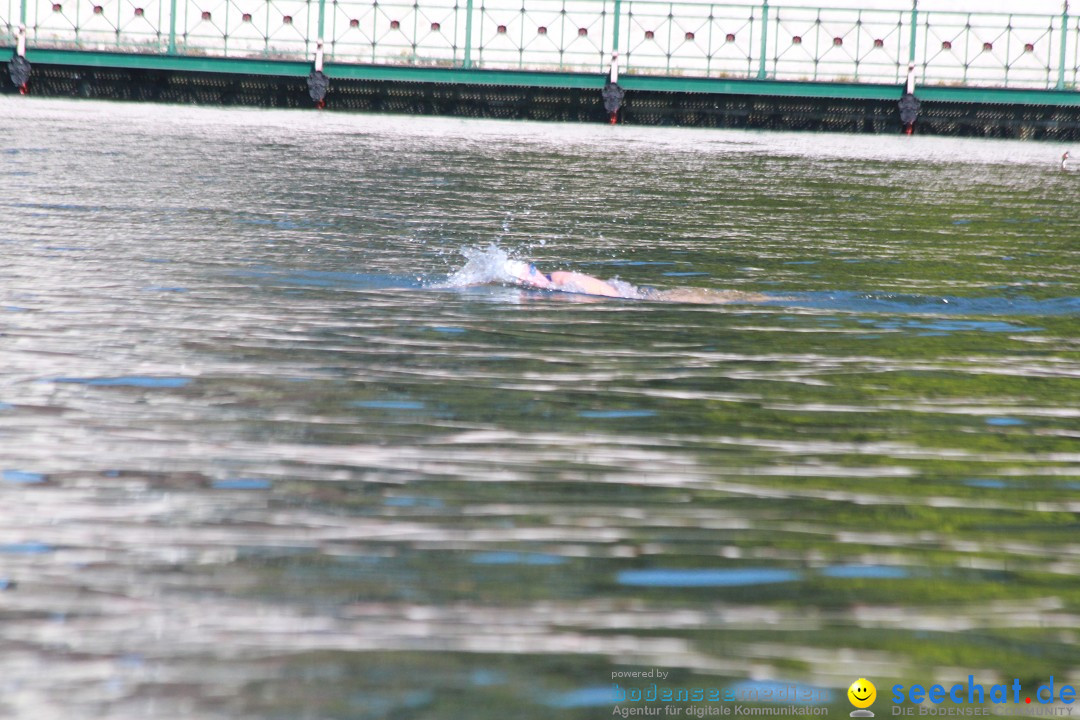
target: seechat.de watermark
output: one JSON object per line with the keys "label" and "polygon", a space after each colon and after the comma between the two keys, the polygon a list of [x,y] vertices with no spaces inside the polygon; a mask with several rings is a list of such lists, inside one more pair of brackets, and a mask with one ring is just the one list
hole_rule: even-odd
{"label": "seechat.de watermark", "polygon": [[[1038,686],[1034,693],[1024,693],[1020,679],[1013,679],[1010,683],[985,686],[975,682],[974,675],[969,675],[966,683],[956,683],[947,687],[941,684],[926,686],[918,684],[907,686],[900,684],[892,686],[892,715],[907,716],[919,715],[956,716],[994,715],[1019,716],[1071,716],[1078,692],[1073,686],[1064,684],[1057,685],[1052,675],[1046,683]],[[901,704],[910,702],[914,707]]]}

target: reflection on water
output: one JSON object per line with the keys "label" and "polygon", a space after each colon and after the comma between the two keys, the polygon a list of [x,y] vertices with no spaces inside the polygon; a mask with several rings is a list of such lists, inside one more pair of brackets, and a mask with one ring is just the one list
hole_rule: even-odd
{"label": "reflection on water", "polygon": [[[0,167],[7,218],[0,245],[0,709],[16,717],[583,717],[610,715],[613,670],[664,667],[672,686],[743,687],[790,683],[833,691],[832,714],[848,711],[841,692],[857,677],[907,683],[954,677],[1019,678],[1027,685],[1078,676],[1080,415],[1075,178],[1057,171],[1058,148],[1005,142],[686,131],[115,105],[11,98],[0,101]],[[603,298],[516,288],[492,268],[509,257],[613,280],[627,296]]]}

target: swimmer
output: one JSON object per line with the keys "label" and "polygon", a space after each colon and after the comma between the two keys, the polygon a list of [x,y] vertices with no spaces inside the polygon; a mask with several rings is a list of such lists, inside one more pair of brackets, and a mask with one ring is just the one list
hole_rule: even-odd
{"label": "swimmer", "polygon": [[520,261],[510,260],[505,263],[505,269],[514,281],[523,286],[565,292],[614,297],[623,297],[622,293],[609,283],[589,275],[568,271],[555,271],[549,274],[541,273],[534,265]]}
{"label": "swimmer", "polygon": [[759,293],[733,290],[717,290],[702,288],[681,288],[662,290],[646,287],[635,287],[626,283],[621,291],[610,283],[582,273],[567,271],[556,271],[549,274],[542,273],[532,264],[516,260],[506,260],[503,266],[509,280],[522,287],[589,295],[662,302],[716,305],[734,303],[748,303],[766,302],[784,299]]}

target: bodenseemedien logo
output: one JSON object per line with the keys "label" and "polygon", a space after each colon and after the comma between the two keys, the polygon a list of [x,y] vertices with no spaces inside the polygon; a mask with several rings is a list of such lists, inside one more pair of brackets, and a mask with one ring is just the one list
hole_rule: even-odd
{"label": "bodenseemedien logo", "polygon": [[874,713],[866,708],[870,707],[874,702],[876,698],[876,687],[868,680],[864,678],[860,678],[849,686],[847,695],[850,702],[856,709],[850,713],[850,717],[875,717]]}

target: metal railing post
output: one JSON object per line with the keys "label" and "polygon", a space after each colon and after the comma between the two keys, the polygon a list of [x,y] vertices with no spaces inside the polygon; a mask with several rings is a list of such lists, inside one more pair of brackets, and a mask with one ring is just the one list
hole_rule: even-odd
{"label": "metal railing post", "polygon": [[618,79],[619,47],[620,20],[621,8],[621,0],[614,0],[614,11],[613,34],[611,62],[609,70],[610,83],[617,83]]}
{"label": "metal railing post", "polygon": [[472,64],[471,56],[472,40],[473,6],[473,0],[467,0],[466,5],[465,45],[463,61],[463,68],[471,68]]}
{"label": "metal railing post", "polygon": [[769,5],[768,0],[763,0],[762,11],[760,53],[759,66],[757,78],[760,80],[766,79],[767,32],[768,30],[768,19]]}
{"label": "metal railing post", "polygon": [[315,72],[323,72],[324,54],[325,4],[325,0],[319,0],[318,10],[317,33],[314,66]]}
{"label": "metal railing post", "polygon": [[19,25],[16,32],[17,36],[17,46],[18,44],[17,54],[21,56],[25,56],[25,51],[27,28],[27,9],[29,0],[21,0],[20,5],[20,14]]}
{"label": "metal railing post", "polygon": [[618,54],[619,46],[619,37],[621,13],[621,0],[614,0],[614,13],[613,36],[613,51]]}
{"label": "metal railing post", "polygon": [[1065,68],[1067,53],[1068,29],[1068,16],[1069,4],[1068,0],[1064,0],[1063,5],[1062,16],[1059,65],[1058,72],[1057,89],[1062,91],[1065,87]]}
{"label": "metal railing post", "polygon": [[170,25],[168,47],[168,54],[173,55],[177,54],[176,39],[177,9],[177,0],[170,0]]}
{"label": "metal railing post", "polygon": [[319,0],[318,19],[318,33],[317,37],[320,42],[324,39],[325,17],[325,0]]}
{"label": "metal railing post", "polygon": [[911,27],[909,47],[909,65],[913,65],[916,60],[917,31],[918,17],[918,0],[913,0],[911,14]]}

